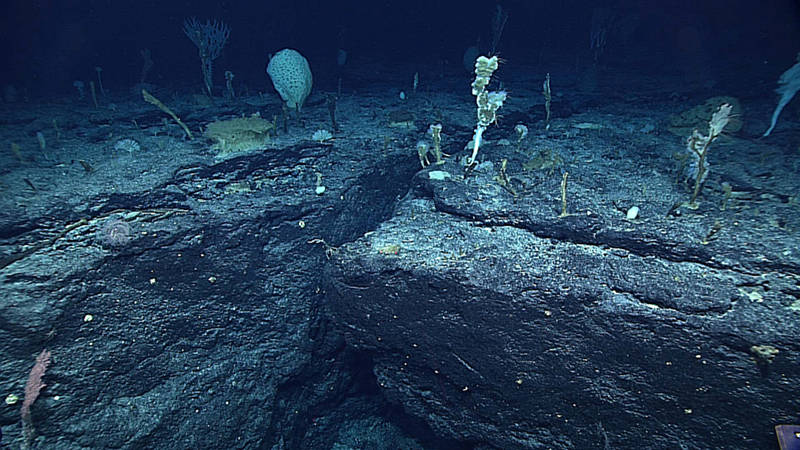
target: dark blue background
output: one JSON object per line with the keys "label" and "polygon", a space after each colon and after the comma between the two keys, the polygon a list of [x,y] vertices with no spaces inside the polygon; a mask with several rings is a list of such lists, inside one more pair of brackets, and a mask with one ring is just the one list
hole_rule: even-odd
{"label": "dark blue background", "polygon": [[12,84],[32,94],[51,91],[70,92],[73,79],[94,79],[94,66],[103,66],[106,87],[133,86],[139,79],[141,67],[140,49],[150,48],[155,65],[148,81],[162,84],[199,83],[197,50],[181,31],[184,18],[219,19],[231,26],[231,37],[221,57],[215,62],[216,80],[219,84],[222,70],[233,70],[238,82],[256,86],[267,85],[264,70],[268,54],[285,47],[297,48],[309,59],[317,81],[325,85],[328,68],[334,68],[337,48],[346,48],[351,62],[368,60],[377,63],[412,62],[418,64],[435,64],[445,61],[459,66],[464,49],[480,36],[483,43],[489,42],[491,17],[498,2],[511,13],[499,50],[502,57],[513,62],[528,62],[543,58],[567,62],[589,55],[589,30],[593,8],[608,5],[638,17],[635,33],[625,47],[609,45],[606,64],[635,65],[643,71],[656,71],[682,62],[681,53],[696,52],[700,55],[690,60],[712,65],[760,64],[777,58],[776,68],[789,67],[800,48],[800,9],[796,0],[668,0],[600,2],[570,0],[481,2],[432,0],[370,1],[271,0],[267,1],[127,1],[123,0],[39,1],[5,0],[0,14],[3,63],[1,84]]}

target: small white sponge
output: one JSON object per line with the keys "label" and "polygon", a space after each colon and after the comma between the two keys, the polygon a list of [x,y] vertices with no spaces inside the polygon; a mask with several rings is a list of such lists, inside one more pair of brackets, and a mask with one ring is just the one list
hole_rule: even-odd
{"label": "small white sponge", "polygon": [[307,59],[294,49],[283,49],[275,54],[269,61],[266,71],[270,77],[274,87],[281,97],[286,103],[288,107],[300,110],[305,100],[311,92],[312,84],[312,76]]}

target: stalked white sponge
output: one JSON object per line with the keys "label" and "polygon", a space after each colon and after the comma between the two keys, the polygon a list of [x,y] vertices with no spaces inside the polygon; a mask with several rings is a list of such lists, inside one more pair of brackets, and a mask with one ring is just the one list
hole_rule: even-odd
{"label": "stalked white sponge", "polygon": [[311,91],[312,85],[312,74],[308,63],[305,57],[295,50],[291,49],[283,49],[270,58],[266,71],[270,77],[275,88],[288,107],[299,111]]}

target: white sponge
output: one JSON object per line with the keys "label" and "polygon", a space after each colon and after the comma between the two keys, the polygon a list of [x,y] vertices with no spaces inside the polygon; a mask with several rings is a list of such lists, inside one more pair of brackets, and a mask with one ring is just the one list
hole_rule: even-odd
{"label": "white sponge", "polygon": [[764,133],[763,137],[767,136],[771,133],[775,126],[778,118],[782,110],[800,89],[800,53],[797,54],[797,63],[791,67],[781,75],[776,92],[781,95],[779,102],[774,111],[769,129]]}
{"label": "white sponge", "polygon": [[307,60],[298,51],[291,49],[283,49],[275,54],[269,61],[266,71],[270,77],[275,88],[288,107],[300,110],[305,100],[311,92],[312,84],[312,75]]}

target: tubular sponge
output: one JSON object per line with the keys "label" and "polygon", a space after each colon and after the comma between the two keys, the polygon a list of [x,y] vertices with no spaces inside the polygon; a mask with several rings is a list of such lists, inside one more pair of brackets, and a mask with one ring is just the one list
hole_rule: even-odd
{"label": "tubular sponge", "polygon": [[800,89],[800,53],[797,54],[797,63],[784,72],[778,80],[778,88],[776,88],[776,92],[781,95],[779,102],[774,111],[769,129],[764,133],[763,137],[767,136],[771,133],[775,126],[778,118],[782,110]]}

